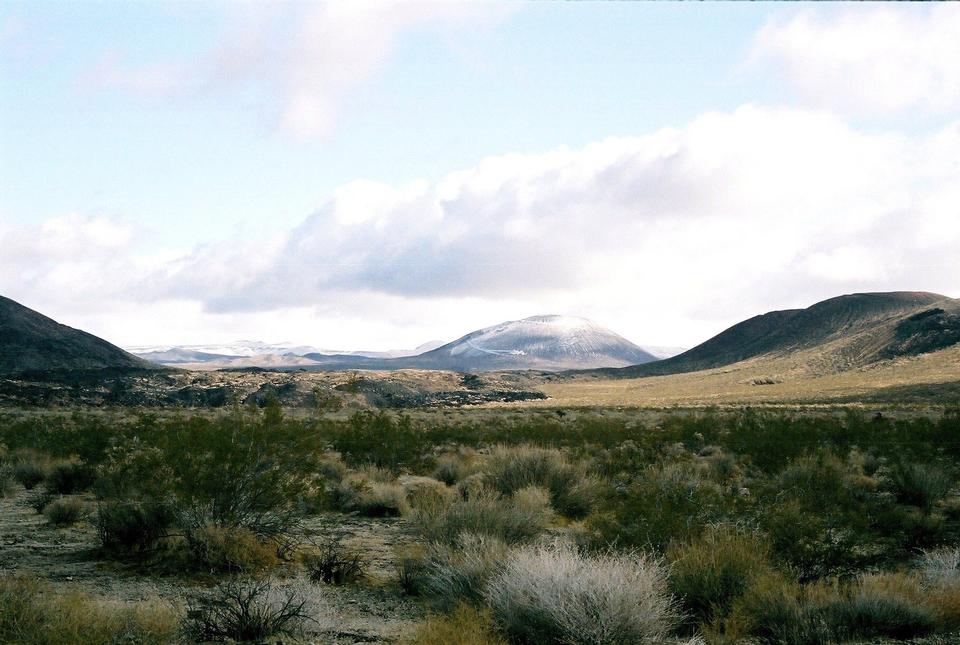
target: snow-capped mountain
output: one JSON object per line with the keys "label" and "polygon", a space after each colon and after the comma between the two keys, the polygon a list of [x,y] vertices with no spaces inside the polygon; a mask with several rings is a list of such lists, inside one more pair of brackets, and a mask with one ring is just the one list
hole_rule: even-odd
{"label": "snow-capped mountain", "polygon": [[475,331],[443,346],[407,360],[413,366],[468,371],[526,369],[560,370],[582,368],[586,366],[623,366],[640,364],[657,360],[655,356],[619,335],[585,318],[553,315],[540,315],[514,321],[509,321]]}

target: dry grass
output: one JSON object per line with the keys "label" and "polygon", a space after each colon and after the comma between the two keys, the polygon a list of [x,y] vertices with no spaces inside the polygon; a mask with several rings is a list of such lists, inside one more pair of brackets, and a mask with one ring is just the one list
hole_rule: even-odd
{"label": "dry grass", "polygon": [[175,641],[178,629],[178,614],[172,606],[155,600],[136,603],[111,602],[94,599],[77,592],[60,594],[34,581],[18,578],[0,579],[0,642],[22,645],[110,645],[122,643],[166,643]]}
{"label": "dry grass", "polygon": [[[626,406],[660,407],[755,403],[760,404],[848,402],[874,399],[880,401],[931,401],[943,400],[942,388],[949,388],[955,398],[960,388],[957,367],[960,362],[960,345],[937,352],[877,363],[868,367],[841,372],[820,369],[818,354],[810,352],[793,355],[788,359],[766,358],[753,359],[714,369],[682,374],[634,379],[583,378],[553,380],[535,384],[550,399],[489,406],[531,407]],[[766,385],[753,385],[757,380],[772,377],[782,382]]]}
{"label": "dry grass", "polygon": [[408,645],[507,645],[507,642],[494,632],[492,628],[489,612],[480,610],[466,604],[460,604],[449,614],[434,616],[419,626],[407,641]]}

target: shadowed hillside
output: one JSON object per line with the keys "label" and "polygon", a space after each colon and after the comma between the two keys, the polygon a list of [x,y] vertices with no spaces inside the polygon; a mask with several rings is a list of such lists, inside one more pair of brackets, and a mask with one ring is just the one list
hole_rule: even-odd
{"label": "shadowed hillside", "polygon": [[922,292],[892,292],[844,295],[823,301],[804,309],[776,311],[757,316],[737,324],[705,342],[675,357],[654,363],[615,369],[594,370],[590,373],[617,378],[631,378],[683,373],[716,368],[759,357],[781,357],[800,352],[812,358],[821,371],[841,371],[887,359],[942,349],[960,341],[960,302],[942,295]]}
{"label": "shadowed hillside", "polygon": [[55,370],[96,370],[105,369],[150,368],[156,366],[132,355],[104,340],[90,334],[61,324],[8,298],[0,296],[0,374],[16,374],[28,372],[43,372]]}

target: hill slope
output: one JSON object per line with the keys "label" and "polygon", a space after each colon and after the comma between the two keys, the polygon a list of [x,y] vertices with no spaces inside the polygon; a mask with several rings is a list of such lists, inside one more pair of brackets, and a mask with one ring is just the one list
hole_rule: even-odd
{"label": "hill slope", "polygon": [[5,375],[56,370],[82,370],[150,368],[154,366],[93,335],[61,324],[8,298],[0,296],[0,373]]}
{"label": "hill slope", "polygon": [[844,295],[817,303],[805,309],[774,311],[743,321],[684,353],[656,363],[611,370],[598,370],[597,374],[609,377],[626,378],[684,373],[717,368],[751,359],[784,357],[795,355],[811,370],[822,373],[838,372],[897,357],[942,349],[960,341],[960,302],[938,294],[919,292],[888,292]]}

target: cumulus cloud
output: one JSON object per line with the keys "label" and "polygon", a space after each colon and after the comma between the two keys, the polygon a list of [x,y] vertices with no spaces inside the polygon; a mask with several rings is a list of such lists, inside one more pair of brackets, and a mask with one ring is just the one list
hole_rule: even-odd
{"label": "cumulus cloud", "polygon": [[200,95],[213,92],[257,90],[271,98],[260,108],[272,112],[280,129],[290,134],[306,137],[324,136],[330,132],[347,98],[383,68],[403,34],[422,27],[443,31],[495,20],[513,10],[508,4],[470,4],[439,2],[386,3],[372,0],[353,0],[349,2],[273,3],[248,7],[245,15],[232,21],[221,43],[205,55],[195,59],[157,61],[147,64],[129,64],[119,52],[111,51],[82,79],[84,86],[125,91],[151,98]]}
{"label": "cumulus cloud", "polygon": [[785,19],[777,17],[758,33],[752,47],[751,60],[782,66],[786,77],[808,99],[820,105],[862,112],[890,112],[916,108],[936,113],[955,113],[960,107],[960,7],[951,3],[929,5],[909,3],[893,3],[864,7],[823,10],[804,10]]}
{"label": "cumulus cloud", "polygon": [[[252,321],[297,308],[312,308],[315,318],[360,328],[360,321],[381,318],[394,328],[421,329],[422,337],[449,337],[509,317],[554,312],[593,316],[640,342],[692,344],[743,318],[770,309],[802,306],[843,292],[920,288],[960,296],[960,220],[954,216],[960,182],[960,124],[952,124],[929,136],[859,131],[837,117],[813,112],[746,105],[730,113],[707,113],[679,129],[664,129],[641,137],[606,139],[578,149],[561,148],[541,154],[496,156],[435,181],[395,186],[366,181],[348,183],[298,226],[267,241],[229,241],[201,247],[175,260],[151,265],[129,261],[111,294],[146,305],[166,301],[201,303],[204,316],[239,316]],[[40,288],[85,293],[89,285],[60,283],[53,272],[63,272],[56,249],[25,240],[29,254],[49,254],[27,278]],[[91,257],[115,276],[124,235],[101,224]],[[313,336],[296,341],[331,343]],[[17,279],[8,267],[3,282]]]}

